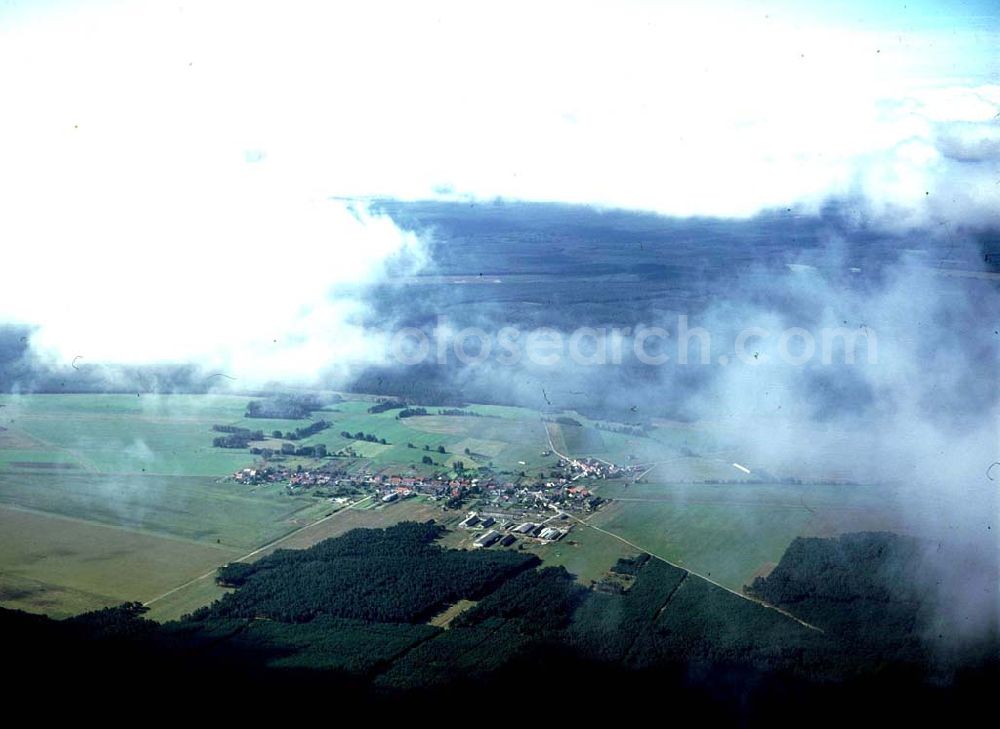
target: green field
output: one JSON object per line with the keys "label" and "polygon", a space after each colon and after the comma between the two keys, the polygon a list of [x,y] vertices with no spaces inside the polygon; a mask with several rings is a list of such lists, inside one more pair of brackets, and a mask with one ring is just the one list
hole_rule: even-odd
{"label": "green field", "polygon": [[[427,446],[434,461],[449,465],[460,459],[467,466],[493,464],[495,468],[516,471],[532,469],[555,462],[553,458],[544,458],[539,454],[547,447],[544,428],[538,413],[524,409],[481,406],[470,406],[463,409],[481,413],[483,417],[436,415],[438,408],[425,405],[430,415],[397,419],[395,410],[372,415],[364,411],[370,403],[363,403],[365,409],[348,409],[348,403],[337,407],[344,412],[333,414],[335,424],[332,429],[337,435],[322,433],[312,438],[317,442],[329,442],[334,449],[349,444],[359,453],[371,459],[376,466],[403,464],[419,464]],[[339,432],[345,430],[353,434],[360,431],[386,439],[388,446],[339,439]],[[438,446],[444,446],[446,454],[437,453]]]}
{"label": "green field", "polygon": [[584,584],[599,580],[622,557],[635,554],[637,550],[612,537],[592,529],[576,526],[569,536],[554,544],[548,545],[530,545],[525,548],[537,554],[546,566],[562,566],[577,577],[578,581]]}
{"label": "green field", "polygon": [[311,498],[289,498],[275,485],[253,491],[236,484],[216,483],[214,479],[193,477],[139,476],[132,474],[58,473],[40,469],[31,471],[5,470],[0,473],[0,503],[24,509],[83,519],[93,522],[246,550],[277,537],[321,511],[324,507]]}
{"label": "green field", "polygon": [[598,489],[600,495],[615,498],[614,503],[597,513],[588,523],[619,535],[640,547],[737,590],[758,574],[765,573],[778,562],[790,542],[798,535],[823,535],[862,528],[883,529],[892,524],[892,514],[886,510],[886,488],[870,486],[765,484],[753,483],[710,484],[681,484],[655,483],[626,485],[620,482],[608,482]]}
{"label": "green field", "polygon": [[240,555],[237,551],[213,545],[171,538],[74,519],[0,507],[0,599],[3,605],[61,617],[131,600],[148,600],[190,578],[193,572],[203,573]]}
{"label": "green field", "polygon": [[[34,458],[74,463],[82,470],[101,473],[218,476],[231,471],[246,461],[245,454],[212,448],[210,432],[212,424],[241,420],[247,399],[235,397],[186,395],[161,396],[87,395],[37,395],[26,397],[0,396],[0,426],[9,430],[0,434],[0,466]],[[15,443],[16,452],[7,452],[7,439]],[[26,459],[18,451],[31,450],[35,454]]]}

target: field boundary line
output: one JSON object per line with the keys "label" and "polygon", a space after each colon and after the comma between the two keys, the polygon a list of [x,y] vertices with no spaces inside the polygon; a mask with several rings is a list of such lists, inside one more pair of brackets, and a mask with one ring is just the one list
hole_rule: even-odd
{"label": "field boundary line", "polygon": [[[84,472],[102,473],[95,463],[77,451],[64,447],[40,437],[29,431],[15,425],[9,429],[18,433],[48,448],[71,456],[75,462],[79,464]],[[31,415],[26,418],[31,420]]]}
{"label": "field boundary line", "polygon": [[[371,499],[371,494],[335,512],[294,530],[232,561],[233,562],[243,562],[265,550],[272,548],[307,529],[314,527],[354,508],[355,506]],[[217,572],[220,564],[211,570],[143,603],[144,607],[148,607],[155,603],[188,587],[212,576]]]}
{"label": "field boundary line", "polygon": [[24,506],[12,503],[0,501],[0,510],[5,510],[28,514],[35,516],[63,520],[91,527],[102,528],[148,538],[186,544],[194,546],[202,547],[216,551],[228,551],[236,554],[239,549],[206,541],[142,527],[133,527],[117,524],[113,524],[76,516]]}
{"label": "field boundary line", "polygon": [[634,543],[615,533],[584,521],[571,514],[566,515],[583,525],[612,537],[640,552],[647,554],[675,568],[682,570],[738,597],[779,613],[807,628],[822,633],[826,633],[823,629],[799,618],[786,610],[749,595],[737,591],[689,568],[675,563],[657,554]]}

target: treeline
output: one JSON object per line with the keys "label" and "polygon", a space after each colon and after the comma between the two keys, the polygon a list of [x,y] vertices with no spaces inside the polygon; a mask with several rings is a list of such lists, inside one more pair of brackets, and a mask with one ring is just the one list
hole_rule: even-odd
{"label": "treeline", "polygon": [[[479,417],[483,417],[482,414],[473,411],[454,408],[443,408],[436,411],[436,415],[443,416]],[[402,418],[426,416],[430,414],[426,408],[422,407],[415,407],[413,408],[405,408],[399,413],[397,417]]]}
{"label": "treeline", "polygon": [[310,417],[313,412],[323,408],[323,403],[317,395],[278,395],[268,399],[250,401],[246,407],[245,417],[252,418],[281,419],[304,419]]}
{"label": "treeline", "polygon": [[[263,440],[265,436],[263,430],[252,430],[236,426],[226,425],[214,425],[212,430],[227,434],[213,439],[213,447],[241,449],[248,447],[250,442]],[[276,439],[281,438],[294,441],[307,438],[330,427],[330,423],[322,419],[309,425],[282,434],[280,430],[273,431],[271,436]],[[297,453],[297,449],[293,447],[291,453],[298,455],[312,455],[312,453]],[[265,449],[261,448],[254,448],[255,453],[262,454]],[[289,453],[283,444],[282,453]],[[304,447],[303,451],[311,449],[311,447]]]}
{"label": "treeline", "polygon": [[[282,443],[279,453],[285,456],[293,456],[323,458],[327,457],[327,446],[324,444],[320,444],[301,446],[296,447],[293,443]],[[273,455],[274,451],[270,449],[262,449],[253,448],[251,453],[267,456]]]}
{"label": "treeline", "polygon": [[213,426],[213,430],[227,434],[213,438],[213,447],[237,449],[248,448],[250,441],[261,440],[264,438],[264,433],[260,430],[252,431],[248,429],[222,425],[224,426]]}
{"label": "treeline", "polygon": [[463,551],[443,549],[434,542],[445,530],[432,522],[422,523],[405,522],[386,529],[357,529],[304,550],[279,550],[253,564],[233,563],[218,570],[218,583],[238,588],[212,605],[194,613],[194,620],[265,617],[284,622],[306,622],[320,615],[374,622],[421,622],[446,605],[461,599],[479,599],[515,574],[539,563],[538,557],[507,551]]}
{"label": "treeline", "polygon": [[598,422],[594,427],[599,430],[636,437],[646,437],[648,426],[635,426],[623,424],[610,424]]}
{"label": "treeline", "polygon": [[383,438],[380,438],[373,434],[367,434],[362,431],[359,431],[353,434],[348,431],[341,431],[340,436],[346,439],[376,443],[384,445],[388,445],[387,441]]}
{"label": "treeline", "polygon": [[368,413],[373,414],[377,414],[391,410],[405,408],[406,406],[405,402],[398,400],[383,400],[368,408]]}
{"label": "treeline", "polygon": [[406,408],[400,411],[397,417],[400,418],[407,418],[421,416],[426,416],[428,412],[426,408],[420,407],[414,408]]}
{"label": "treeline", "polygon": [[330,423],[322,419],[304,427],[298,428],[291,432],[286,432],[284,436],[286,440],[298,440],[307,438],[330,427]]}

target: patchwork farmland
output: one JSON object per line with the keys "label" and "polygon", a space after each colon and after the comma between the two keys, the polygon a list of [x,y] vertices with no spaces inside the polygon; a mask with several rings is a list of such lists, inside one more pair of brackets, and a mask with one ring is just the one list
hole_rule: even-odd
{"label": "patchwork farmland", "polygon": [[[144,395],[4,395],[0,406],[0,604],[61,617],[130,600],[150,602],[151,618],[171,620],[222,595],[212,576],[216,567],[237,559],[255,559],[277,548],[302,548],[359,526],[387,526],[402,520],[436,520],[454,527],[469,509],[492,509],[516,518],[496,492],[480,494],[474,489],[449,511],[423,497],[392,503],[357,495],[336,499],[316,490],[288,488],[284,483],[239,483],[226,476],[261,460],[244,449],[212,447],[214,427],[251,428],[267,433],[266,445],[280,446],[284,436],[309,420],[245,417],[248,396]],[[590,420],[572,412],[557,416],[523,408],[469,405],[457,415],[427,405],[420,417],[401,417],[398,407],[370,413],[375,398],[347,395],[312,415],[329,426],[296,442],[298,446],[325,445],[328,458],[289,457],[285,462],[290,469],[336,468],[347,474],[400,474],[418,478],[483,477],[529,495],[566,464],[562,456],[631,465],[630,476],[596,480],[584,472],[564,481],[600,496],[603,506],[573,524],[569,537],[551,544],[527,539],[515,546],[535,553],[547,564],[566,567],[584,585],[598,580],[620,558],[640,547],[737,590],[774,564],[797,535],[839,533],[863,512],[868,525],[886,524],[887,516],[870,487],[761,482],[731,467],[724,435],[702,428],[670,423],[650,424],[643,430]],[[477,533],[454,529],[443,538],[450,545],[473,549]],[[357,440],[358,432],[375,436],[373,441]]]}

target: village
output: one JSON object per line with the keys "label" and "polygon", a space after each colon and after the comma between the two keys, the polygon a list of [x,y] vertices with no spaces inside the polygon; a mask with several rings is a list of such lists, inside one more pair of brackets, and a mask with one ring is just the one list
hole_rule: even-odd
{"label": "village", "polygon": [[[570,480],[575,480],[581,478],[589,478],[598,480],[636,477],[643,469],[639,466],[634,465],[628,466],[619,466],[613,463],[600,459],[587,457],[576,459],[561,457],[556,464],[556,468],[565,469],[570,475]],[[548,455],[552,451],[544,451],[542,455]]]}
{"label": "village", "polygon": [[372,495],[385,503],[415,495],[422,495],[434,501],[442,501],[445,508],[456,509],[473,500],[510,512],[516,512],[520,506],[530,510],[544,494],[545,501],[573,511],[589,512],[599,507],[602,501],[585,486],[574,484],[575,479],[560,477],[549,480],[528,480],[520,477],[515,481],[466,475],[449,476],[442,474],[431,476],[399,475],[386,472],[375,473],[361,472],[351,474],[323,465],[316,469],[290,468],[280,465],[263,464],[238,470],[228,478],[243,485],[283,484],[290,493],[311,489],[320,497],[331,491]]}
{"label": "village", "polygon": [[[291,494],[307,491],[318,497],[342,504],[357,496],[368,496],[385,505],[401,500],[419,496],[438,503],[446,511],[465,510],[466,515],[458,525],[459,529],[481,533],[473,540],[473,547],[512,546],[518,539],[543,544],[559,541],[568,533],[571,515],[583,516],[600,509],[606,500],[593,493],[588,481],[634,477],[637,469],[590,458],[576,459],[559,458],[553,470],[536,478],[508,473],[496,474],[486,469],[465,473],[443,472],[432,475],[400,474],[389,469],[373,472],[365,468],[350,473],[341,463],[327,461],[309,469],[300,464],[293,467],[266,460],[233,473],[229,480],[249,486],[280,484]],[[553,455],[552,451],[544,451],[543,456]]]}

